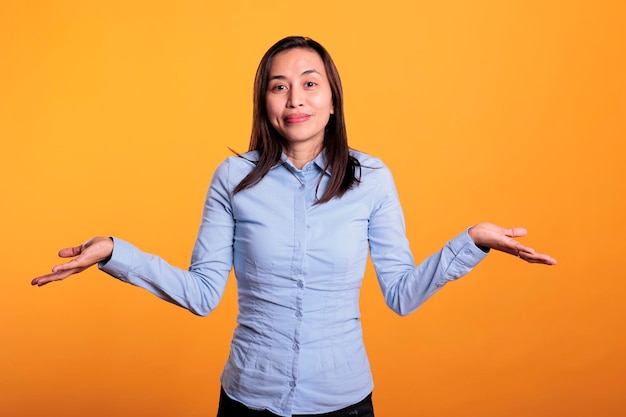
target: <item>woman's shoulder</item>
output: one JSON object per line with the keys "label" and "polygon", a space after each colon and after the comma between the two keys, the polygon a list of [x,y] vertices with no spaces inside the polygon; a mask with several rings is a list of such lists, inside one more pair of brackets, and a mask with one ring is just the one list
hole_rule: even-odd
{"label": "woman's shoulder", "polygon": [[384,163],[382,159],[360,151],[351,150],[350,155],[359,161],[358,174],[360,187],[367,189],[385,189],[386,187],[393,186],[394,182],[393,176],[388,166]]}
{"label": "woman's shoulder", "polygon": [[252,151],[249,151],[241,154],[237,153],[234,155],[228,156],[224,162],[224,163],[228,163],[234,166],[250,167],[255,166],[259,159],[259,153],[256,149]]}
{"label": "woman's shoulder", "polygon": [[247,173],[255,166],[259,159],[259,152],[255,150],[256,151],[249,151],[241,154],[237,153],[235,155],[227,156],[218,167],[218,170],[226,171],[231,172],[238,172],[243,171]]}
{"label": "woman's shoulder", "polygon": [[213,181],[222,181],[231,184],[235,183],[236,186],[255,166],[258,160],[258,151],[252,151],[241,154],[236,154],[225,158],[215,169],[213,176]]}
{"label": "woman's shoulder", "polygon": [[351,149],[350,152],[350,156],[354,157],[359,163],[362,169],[363,168],[380,169],[384,168],[386,169],[387,167],[383,161],[379,158],[357,150]]}

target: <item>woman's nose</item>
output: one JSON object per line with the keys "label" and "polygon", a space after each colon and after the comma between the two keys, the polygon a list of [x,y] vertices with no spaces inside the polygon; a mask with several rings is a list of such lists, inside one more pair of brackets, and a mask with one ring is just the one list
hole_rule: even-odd
{"label": "woman's nose", "polygon": [[302,91],[297,88],[293,88],[289,90],[289,94],[287,104],[288,107],[293,108],[297,107],[302,106],[303,102]]}

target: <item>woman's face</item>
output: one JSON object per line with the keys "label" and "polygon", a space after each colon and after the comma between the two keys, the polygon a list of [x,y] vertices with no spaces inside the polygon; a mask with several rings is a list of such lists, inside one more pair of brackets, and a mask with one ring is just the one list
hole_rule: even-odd
{"label": "woman's face", "polygon": [[269,74],[268,88],[265,95],[267,112],[270,123],[286,141],[288,147],[303,144],[322,147],[325,127],[334,111],[331,89],[322,59],[314,50],[302,48],[294,48],[279,53],[273,58]]}

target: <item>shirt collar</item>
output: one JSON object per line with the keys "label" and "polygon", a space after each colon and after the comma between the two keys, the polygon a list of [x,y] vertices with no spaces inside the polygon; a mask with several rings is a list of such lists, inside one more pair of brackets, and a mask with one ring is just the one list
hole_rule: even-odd
{"label": "shirt collar", "polygon": [[[325,171],[328,176],[332,175],[332,170],[330,166],[326,169],[325,169],[327,162],[327,156],[324,148],[311,162],[318,166],[321,171]],[[281,152],[281,157],[279,162],[276,166],[284,164],[288,164],[288,165],[293,167],[292,163],[284,152]]]}

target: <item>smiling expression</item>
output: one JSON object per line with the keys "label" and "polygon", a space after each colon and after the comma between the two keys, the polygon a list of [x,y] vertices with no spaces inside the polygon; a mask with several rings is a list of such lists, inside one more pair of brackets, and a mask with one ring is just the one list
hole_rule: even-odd
{"label": "smiling expression", "polygon": [[281,52],[274,57],[270,68],[269,79],[266,95],[266,105],[269,121],[276,130],[286,141],[286,146],[290,147],[299,144],[307,144],[321,148],[323,144],[325,128],[331,116],[334,112],[331,89],[322,59],[314,50],[302,48],[293,48],[288,50]]}

